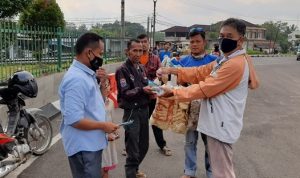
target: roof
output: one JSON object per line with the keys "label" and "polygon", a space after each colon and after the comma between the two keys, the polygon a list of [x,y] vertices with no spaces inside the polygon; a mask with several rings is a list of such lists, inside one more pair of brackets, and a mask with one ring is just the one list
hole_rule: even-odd
{"label": "roof", "polygon": [[246,27],[256,27],[258,28],[261,27],[255,24],[253,24],[247,21],[243,20],[241,20],[245,23]]}
{"label": "roof", "polygon": [[184,32],[182,33],[187,32],[188,32],[188,27],[182,26],[174,26],[172,27],[161,31],[164,32]]}
{"label": "roof", "polygon": [[164,32],[177,32],[188,33],[191,28],[200,27],[204,29],[204,31],[210,31],[210,25],[203,25],[199,24],[195,24],[189,27],[181,26],[174,26],[170,28],[163,30],[161,31]]}

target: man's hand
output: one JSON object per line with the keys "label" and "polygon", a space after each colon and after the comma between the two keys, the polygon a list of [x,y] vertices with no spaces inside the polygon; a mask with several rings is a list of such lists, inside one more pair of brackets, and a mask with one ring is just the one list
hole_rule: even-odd
{"label": "man's hand", "polygon": [[119,127],[117,124],[110,122],[104,122],[104,124],[103,122],[104,126],[102,130],[106,132],[107,133],[111,133],[116,131]]}
{"label": "man's hand", "polygon": [[150,95],[154,94],[150,86],[145,86],[144,88],[143,86],[143,91],[148,94],[152,94]]}
{"label": "man's hand", "polygon": [[160,87],[164,90],[164,93],[159,97],[170,97],[174,96],[173,90],[170,88],[164,86]]}
{"label": "man's hand", "polygon": [[106,73],[105,69],[103,67],[99,67],[98,71],[97,69],[96,72],[96,77],[100,79],[101,85],[105,85],[106,83],[107,78],[108,80],[108,75]]}
{"label": "man's hand", "polygon": [[119,138],[119,137],[118,133],[114,132],[109,134],[108,135],[108,141],[113,141]]}
{"label": "man's hand", "polygon": [[178,73],[177,68],[171,67],[163,67],[159,68],[156,72],[156,74],[159,79],[162,78],[163,75],[173,74],[177,75]]}

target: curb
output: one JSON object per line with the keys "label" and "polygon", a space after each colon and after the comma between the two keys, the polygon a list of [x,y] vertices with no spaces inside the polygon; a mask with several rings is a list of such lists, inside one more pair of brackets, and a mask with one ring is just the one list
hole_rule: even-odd
{"label": "curb", "polygon": [[55,101],[51,103],[46,104],[46,105],[41,107],[40,109],[43,111],[42,114],[51,120],[52,120],[59,115],[61,111],[60,110],[60,104],[58,99],[57,101]]}
{"label": "curb", "polygon": [[275,54],[271,55],[249,55],[252,57],[292,57],[295,55],[288,55],[290,54],[282,55]]}

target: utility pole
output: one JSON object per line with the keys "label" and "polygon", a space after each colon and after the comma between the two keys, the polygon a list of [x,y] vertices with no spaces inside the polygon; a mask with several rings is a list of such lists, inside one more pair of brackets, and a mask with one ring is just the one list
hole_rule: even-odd
{"label": "utility pole", "polygon": [[[149,37],[149,33],[150,29],[149,30],[150,24],[150,17],[148,15],[147,22],[147,36]],[[150,39],[151,38],[149,38],[149,39]]]}
{"label": "utility pole", "polygon": [[299,13],[297,16],[297,27],[300,28],[299,23]]}
{"label": "utility pole", "polygon": [[153,21],[153,50],[155,46],[155,31],[156,17],[156,4],[157,0],[153,0],[154,4],[154,8]]}
{"label": "utility pole", "polygon": [[[150,21],[150,33],[152,37],[150,37],[150,44],[151,46],[153,44],[153,40],[152,36],[153,38],[153,16]],[[152,41],[151,40],[152,39]]]}
{"label": "utility pole", "polygon": [[124,48],[125,32],[125,0],[121,0],[121,58],[123,61],[124,57]]}

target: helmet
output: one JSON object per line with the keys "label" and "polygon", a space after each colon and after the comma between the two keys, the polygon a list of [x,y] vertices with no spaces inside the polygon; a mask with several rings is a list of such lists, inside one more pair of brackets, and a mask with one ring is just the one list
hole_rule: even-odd
{"label": "helmet", "polygon": [[19,92],[23,94],[28,97],[32,98],[36,97],[38,92],[38,88],[37,83],[35,79],[31,73],[27,71],[18,71],[13,74],[8,81],[8,88],[11,89],[16,89],[18,93]]}

